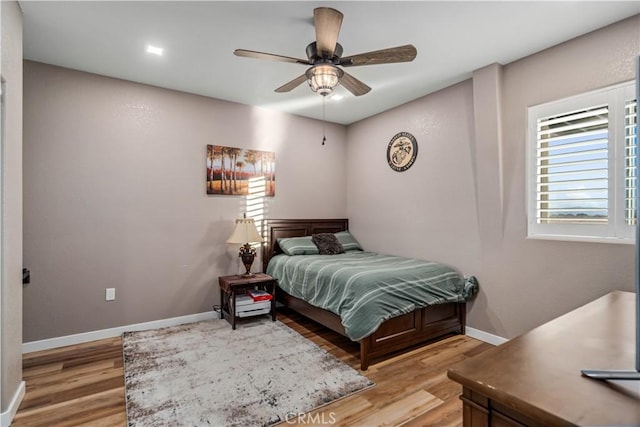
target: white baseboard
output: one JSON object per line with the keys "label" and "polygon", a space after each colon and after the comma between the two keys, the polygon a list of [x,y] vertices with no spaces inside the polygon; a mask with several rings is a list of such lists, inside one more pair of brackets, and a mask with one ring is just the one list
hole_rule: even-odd
{"label": "white baseboard", "polygon": [[119,336],[124,332],[129,331],[135,331],[165,327],[211,319],[219,319],[219,313],[214,311],[206,312],[183,316],[147,322],[106,329],[47,339],[23,343],[22,348],[22,353],[27,353],[71,345]]}
{"label": "white baseboard", "polygon": [[[135,331],[158,328],[211,319],[219,319],[221,314],[217,311],[210,311],[201,313],[135,324],[89,332],[24,343],[21,352],[26,353],[71,345],[119,336],[126,331]],[[465,329],[467,336],[495,345],[499,345],[508,341],[508,339],[495,335],[467,326]]]}
{"label": "white baseboard", "polygon": [[25,394],[25,381],[21,381],[6,411],[0,414],[0,427],[9,427],[15,416]]}
{"label": "white baseboard", "polygon": [[473,328],[466,326],[465,331],[467,336],[480,340],[496,346],[504,343],[508,341],[508,339],[495,335],[488,333],[484,331]]}

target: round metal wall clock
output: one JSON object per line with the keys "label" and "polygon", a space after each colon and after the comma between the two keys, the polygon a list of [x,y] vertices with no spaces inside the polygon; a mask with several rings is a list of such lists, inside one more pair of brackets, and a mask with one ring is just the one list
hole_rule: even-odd
{"label": "round metal wall clock", "polygon": [[395,134],[389,143],[387,149],[387,160],[390,167],[397,172],[401,172],[405,171],[411,167],[417,158],[418,150],[417,142],[414,136],[406,131]]}

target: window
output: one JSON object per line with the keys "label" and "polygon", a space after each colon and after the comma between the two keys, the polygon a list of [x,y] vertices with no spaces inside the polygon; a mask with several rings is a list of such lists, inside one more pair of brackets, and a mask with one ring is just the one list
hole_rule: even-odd
{"label": "window", "polygon": [[624,84],[529,108],[528,157],[528,236],[533,238],[630,243],[635,243],[634,227],[635,223],[637,147],[637,107],[634,82]]}

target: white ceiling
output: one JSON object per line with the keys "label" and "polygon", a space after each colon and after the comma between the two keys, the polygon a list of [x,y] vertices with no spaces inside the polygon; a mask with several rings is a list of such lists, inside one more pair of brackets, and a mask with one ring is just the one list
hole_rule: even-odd
{"label": "white ceiling", "polygon": [[[273,89],[304,73],[306,67],[302,65],[235,57],[232,51],[240,48],[306,59],[305,46],[316,38],[312,17],[314,7],[333,6],[345,15],[338,42],[344,47],[344,56],[411,43],[418,49],[417,59],[410,63],[350,67],[349,72],[372,88],[369,94],[356,98],[340,86],[336,91],[345,98],[326,100],[326,120],[338,123],[348,124],[376,114],[468,78],[474,70],[496,62],[505,64],[640,12],[640,1],[631,1],[546,1],[542,2],[428,1],[351,1],[329,2],[303,1],[198,1],[194,2],[110,1],[20,1],[24,16],[24,55],[26,59],[250,105],[268,108],[308,117],[322,118],[322,99],[304,84],[287,94],[276,94]],[[147,44],[164,47],[165,53],[161,58],[144,53]]]}

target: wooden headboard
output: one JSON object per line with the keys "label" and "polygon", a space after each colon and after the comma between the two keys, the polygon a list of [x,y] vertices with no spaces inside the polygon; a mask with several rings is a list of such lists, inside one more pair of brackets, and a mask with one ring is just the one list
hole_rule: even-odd
{"label": "wooden headboard", "polygon": [[282,252],[277,243],[278,238],[310,236],[319,233],[333,233],[348,230],[348,219],[266,219],[267,235],[266,243],[263,247],[263,271],[266,271],[269,260],[275,255]]}

